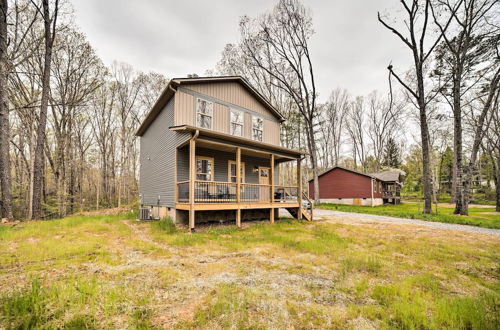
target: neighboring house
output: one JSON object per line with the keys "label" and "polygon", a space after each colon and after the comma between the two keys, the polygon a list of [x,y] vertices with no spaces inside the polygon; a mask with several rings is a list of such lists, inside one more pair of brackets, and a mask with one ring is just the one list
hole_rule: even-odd
{"label": "neighboring house", "polygon": [[[140,137],[140,191],[141,207],[150,207],[160,217],[169,215],[177,222],[186,222],[192,230],[198,222],[234,220],[240,226],[241,220],[270,219],[273,223],[276,209],[285,207],[296,217],[310,217],[302,207],[302,191],[300,185],[300,162],[303,156],[302,152],[280,146],[280,125],[284,120],[281,114],[243,78],[236,76],[230,77],[190,78],[172,79],[142,123],[136,134]],[[279,164],[291,161],[297,162],[297,184],[292,186],[279,185]]]}
{"label": "neighboring house", "polygon": [[373,173],[371,175],[382,181],[382,194],[383,202],[385,203],[400,204],[400,192],[403,181],[404,180],[405,172],[400,170],[388,170],[383,172]]}
{"label": "neighboring house", "polygon": [[[392,181],[394,177],[387,174],[379,173],[376,175],[367,174],[338,166],[336,166],[319,175],[319,187],[320,203],[327,203],[376,206],[386,203],[398,204],[400,199],[400,181]],[[314,195],[314,187],[312,178],[309,182],[309,195],[312,199]]]}

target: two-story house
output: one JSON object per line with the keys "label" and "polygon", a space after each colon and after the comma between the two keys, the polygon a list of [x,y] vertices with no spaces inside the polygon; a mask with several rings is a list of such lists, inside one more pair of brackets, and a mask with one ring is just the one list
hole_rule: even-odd
{"label": "two-story house", "polygon": [[[136,134],[140,137],[140,191],[141,207],[149,208],[159,217],[170,216],[178,223],[187,223],[192,231],[197,223],[208,221],[235,221],[239,227],[242,220],[268,219],[274,223],[277,208],[287,208],[294,217],[310,219],[309,213],[302,209],[302,193],[300,163],[305,153],[280,146],[280,125],[284,120],[282,115],[242,77],[188,78],[172,79],[142,123]],[[280,185],[279,164],[291,161],[297,162],[296,184],[289,186]]]}

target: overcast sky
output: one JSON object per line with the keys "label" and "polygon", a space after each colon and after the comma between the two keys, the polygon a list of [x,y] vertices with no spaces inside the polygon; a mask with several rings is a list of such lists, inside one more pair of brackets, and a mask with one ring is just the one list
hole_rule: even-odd
{"label": "overcast sky", "polygon": [[[255,16],[272,8],[276,1],[254,0],[250,1],[222,0],[203,1],[185,0],[180,1],[158,0],[73,0],[77,23],[95,48],[106,65],[115,60],[130,63],[138,70],[159,72],[169,77],[183,77],[190,73],[204,74],[205,70],[214,68],[226,43],[239,41],[239,18],[244,15]],[[320,100],[324,101],[335,87],[347,88],[353,95],[364,95],[376,89],[387,91],[387,65],[391,60],[396,69],[406,70],[411,59],[407,49],[376,21],[377,11],[392,12],[397,4],[395,0],[303,0],[304,4],[312,10],[315,33],[310,43]]]}

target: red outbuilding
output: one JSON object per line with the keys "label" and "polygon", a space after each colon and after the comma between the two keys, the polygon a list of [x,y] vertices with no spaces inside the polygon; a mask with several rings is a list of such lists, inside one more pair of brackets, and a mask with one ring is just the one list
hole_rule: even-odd
{"label": "red outbuilding", "polygon": [[[319,175],[319,187],[320,203],[327,203],[361,205],[365,205],[374,206],[389,203],[398,204],[400,199],[401,171],[388,171],[372,174],[368,174],[338,166],[336,166]],[[312,199],[314,195],[314,186],[312,178],[309,182],[309,195]]]}

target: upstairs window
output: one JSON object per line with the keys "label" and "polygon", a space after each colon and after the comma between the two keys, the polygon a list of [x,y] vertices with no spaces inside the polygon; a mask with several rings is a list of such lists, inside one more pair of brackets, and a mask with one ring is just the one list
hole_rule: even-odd
{"label": "upstairs window", "polygon": [[258,141],[262,141],[263,139],[263,119],[259,117],[253,117],[252,120],[252,139]]}
{"label": "upstairs window", "polygon": [[196,111],[197,115],[197,126],[201,128],[213,129],[212,128],[213,105],[213,103],[202,99],[197,99]]}
{"label": "upstairs window", "polygon": [[231,109],[230,116],[230,134],[233,135],[238,136],[242,136],[243,134],[243,129],[244,115],[242,111],[234,110],[236,109]]}

